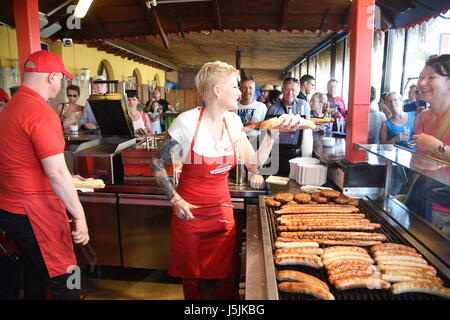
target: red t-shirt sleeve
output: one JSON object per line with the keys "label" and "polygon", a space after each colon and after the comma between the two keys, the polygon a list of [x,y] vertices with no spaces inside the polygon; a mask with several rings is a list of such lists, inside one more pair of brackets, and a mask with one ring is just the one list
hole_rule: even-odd
{"label": "red t-shirt sleeve", "polygon": [[61,124],[56,113],[53,109],[48,108],[41,114],[35,114],[34,117],[30,117],[29,130],[29,136],[35,151],[36,156],[40,159],[43,159],[58,154],[64,153],[65,142]]}

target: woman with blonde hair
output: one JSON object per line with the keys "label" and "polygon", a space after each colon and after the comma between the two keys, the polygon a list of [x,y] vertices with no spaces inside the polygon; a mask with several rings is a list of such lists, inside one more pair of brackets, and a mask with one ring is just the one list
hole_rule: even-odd
{"label": "woman with blonde hair", "polygon": [[[310,102],[311,114],[311,118],[324,118],[328,116],[329,116],[329,104],[328,99],[326,94],[318,92],[317,92],[312,95],[309,104]],[[315,131],[326,131],[327,129],[331,129],[332,123],[327,124],[317,125]]]}
{"label": "woman with blonde hair", "polygon": [[[195,79],[196,87],[206,105],[201,108],[195,108],[182,113],[174,120],[162,145],[153,158],[152,167],[158,180],[174,207],[172,218],[168,273],[172,276],[183,278],[184,299],[231,299],[236,298],[237,281],[239,272],[234,218],[228,186],[228,173],[235,165],[238,158],[244,162],[249,171],[259,178],[258,173],[270,154],[273,142],[279,134],[269,129],[256,153],[242,129],[242,123],[238,115],[232,112],[238,109],[238,103],[241,93],[238,85],[239,71],[229,64],[218,61],[207,63],[200,69]],[[164,168],[164,164],[177,154],[183,164],[178,186],[174,188]],[[293,118],[287,115],[285,122],[274,129],[284,132],[300,129],[299,122],[291,123]],[[213,292],[206,292],[212,287]]]}
{"label": "woman with blonde hair", "polygon": [[408,113],[403,111],[403,100],[401,95],[395,92],[391,92],[386,95],[386,102],[392,114],[390,118],[381,125],[380,132],[380,140],[381,144],[396,144],[406,148],[411,148],[408,144],[408,140],[411,139],[414,132],[414,121],[415,115],[413,111]]}
{"label": "woman with blonde hair", "polygon": [[311,117],[314,118],[324,118],[328,113],[329,108],[329,104],[328,99],[326,94],[318,92],[315,92],[311,97],[310,101],[311,113]]}

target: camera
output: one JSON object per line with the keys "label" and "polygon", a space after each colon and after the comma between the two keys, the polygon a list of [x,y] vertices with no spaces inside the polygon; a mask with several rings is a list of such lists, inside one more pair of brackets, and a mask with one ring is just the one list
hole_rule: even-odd
{"label": "camera", "polygon": [[73,45],[73,40],[70,38],[63,38],[63,41],[62,39],[64,47],[72,47]]}

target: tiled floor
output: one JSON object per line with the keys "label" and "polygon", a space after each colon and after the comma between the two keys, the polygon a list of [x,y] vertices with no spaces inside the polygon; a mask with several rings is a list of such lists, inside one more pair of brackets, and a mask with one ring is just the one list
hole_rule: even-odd
{"label": "tiled floor", "polygon": [[82,280],[82,293],[85,297],[85,300],[183,300],[183,293],[180,279],[169,277],[165,271],[158,270],[130,269],[106,267],[101,267],[97,272],[91,273],[84,270]]}

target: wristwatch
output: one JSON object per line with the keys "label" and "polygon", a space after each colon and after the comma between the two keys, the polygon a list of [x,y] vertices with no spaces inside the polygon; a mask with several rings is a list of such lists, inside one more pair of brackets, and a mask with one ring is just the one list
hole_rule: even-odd
{"label": "wristwatch", "polygon": [[435,153],[440,156],[442,156],[446,151],[448,146],[445,144],[441,144],[443,145],[439,145],[437,148]]}

